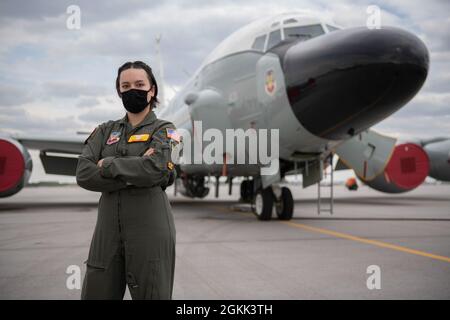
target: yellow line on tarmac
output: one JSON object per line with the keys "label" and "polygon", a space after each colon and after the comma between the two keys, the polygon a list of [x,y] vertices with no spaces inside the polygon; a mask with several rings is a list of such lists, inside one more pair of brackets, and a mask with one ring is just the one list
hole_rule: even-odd
{"label": "yellow line on tarmac", "polygon": [[380,241],[368,239],[343,233],[325,229],[316,227],[309,226],[304,224],[296,223],[288,221],[279,221],[281,223],[294,227],[310,231],[324,234],[340,238],[354,241],[394,250],[425,257],[450,263],[450,257],[442,256],[433,254],[396,245]]}
{"label": "yellow line on tarmac", "polygon": [[[379,247],[386,248],[407,253],[420,256],[442,261],[450,263],[450,257],[442,256],[421,251],[413,249],[380,241],[368,239],[344,233],[334,231],[326,229],[315,227],[310,226],[303,224],[287,221],[278,221],[281,223],[294,227],[310,231],[324,234],[344,239],[372,245]],[[226,212],[232,212],[237,213],[248,216],[252,214],[245,212],[241,212],[228,208],[224,208],[218,205],[214,205],[210,206],[221,211]]]}

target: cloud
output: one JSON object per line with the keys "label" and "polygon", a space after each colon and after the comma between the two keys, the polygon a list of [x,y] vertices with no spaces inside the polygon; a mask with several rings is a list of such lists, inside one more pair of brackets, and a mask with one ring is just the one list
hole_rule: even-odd
{"label": "cloud", "polygon": [[31,101],[35,98],[28,92],[26,87],[19,88],[19,87],[4,85],[0,85],[0,108],[5,107],[22,105],[23,104]]}
{"label": "cloud", "polygon": [[96,98],[82,98],[77,104],[76,106],[82,108],[88,107],[92,107],[98,105],[99,103],[98,99]]}
{"label": "cloud", "polygon": [[[443,93],[423,92],[417,95],[413,100],[389,118],[404,119],[410,122],[426,122],[425,118],[434,117],[437,119],[441,119],[446,116],[450,116],[450,92]],[[427,123],[427,124],[434,127],[435,129],[439,130],[439,123]]]}
{"label": "cloud", "polygon": [[28,108],[18,107],[10,107],[12,108],[2,109],[2,111],[8,110],[6,112],[2,112],[0,116],[0,131],[4,133],[16,134],[20,134],[28,136],[69,135],[75,135],[81,124],[77,121],[76,117],[72,115],[62,116],[51,116],[44,114],[39,114],[31,113]]}
{"label": "cloud", "polygon": [[57,98],[75,98],[89,96],[98,96],[103,94],[106,92],[106,88],[101,86],[84,83],[77,83],[69,82],[55,81],[53,82],[47,82],[42,85],[45,96]]}
{"label": "cloud", "polygon": [[25,2],[24,0],[2,0],[0,3],[0,21],[10,19],[24,19],[34,21],[40,21],[65,14],[68,7],[75,4],[81,8],[81,12],[86,24],[96,23],[100,21],[110,20],[118,17],[131,15],[139,8],[153,9],[161,5],[164,2],[152,1],[148,1],[130,0],[126,1],[118,0],[110,0],[101,2],[86,0],[60,0],[56,1],[50,0],[42,0],[26,1],[26,5],[19,5],[20,1]]}
{"label": "cloud", "polygon": [[87,111],[79,115],[78,119],[84,122],[93,126],[105,122],[109,120],[116,120],[122,118],[125,114],[123,107],[119,105],[111,105],[111,106],[91,108]]}
{"label": "cloud", "polygon": [[[91,129],[103,121],[120,118],[123,114],[123,108],[115,92],[114,84],[118,67],[128,60],[144,60],[152,66],[158,78],[158,65],[155,50],[155,36],[162,34],[161,50],[164,62],[166,98],[174,96],[174,88],[179,91],[209,53],[225,38],[239,28],[256,19],[277,13],[306,9],[333,19],[339,24],[348,27],[364,25],[367,18],[367,5],[376,4],[382,9],[381,21],[383,25],[397,26],[417,34],[425,43],[430,51],[430,69],[428,79],[419,94],[405,107],[378,125],[381,131],[405,136],[436,135],[449,135],[450,93],[450,17],[450,1],[394,0],[345,0],[339,1],[317,0],[283,0],[268,2],[257,0],[240,1],[210,0],[129,1],[49,0],[23,1],[1,0],[0,5],[0,98],[0,130],[8,132],[22,132],[36,134],[62,134]],[[68,5],[78,5],[81,10],[81,30],[70,30],[66,28],[67,10]]]}
{"label": "cloud", "polygon": [[450,115],[446,115],[438,117],[429,115],[415,118],[413,122],[411,118],[394,116],[386,119],[374,127],[374,129],[385,134],[393,136],[397,138],[405,139],[426,138],[430,138],[440,136],[450,136]]}

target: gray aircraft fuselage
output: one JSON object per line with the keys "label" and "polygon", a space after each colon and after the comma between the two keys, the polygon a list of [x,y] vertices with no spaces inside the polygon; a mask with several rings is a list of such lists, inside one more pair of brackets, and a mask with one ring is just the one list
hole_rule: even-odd
{"label": "gray aircraft fuselage", "polygon": [[[426,79],[429,61],[427,49],[421,40],[414,35],[401,29],[388,27],[376,30],[360,27],[325,33],[306,41],[294,38],[282,40],[274,46],[265,51],[252,49],[235,51],[203,64],[159,116],[173,121],[177,127],[192,131],[194,121],[201,120],[203,128],[216,128],[223,131],[227,128],[279,129],[279,147],[282,175],[292,169],[292,163],[297,160],[314,159],[324,154],[341,142],[352,137],[376,124],[398,110],[414,97]],[[220,172],[222,166],[200,165],[185,165],[183,171],[208,175]],[[238,166],[230,169],[232,175],[258,175],[258,169],[250,166]],[[275,85],[274,93],[268,93],[265,86],[268,76]]]}

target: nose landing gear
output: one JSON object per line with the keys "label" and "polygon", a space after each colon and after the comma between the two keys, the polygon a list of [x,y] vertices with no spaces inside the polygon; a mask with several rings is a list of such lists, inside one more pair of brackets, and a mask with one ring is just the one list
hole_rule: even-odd
{"label": "nose landing gear", "polygon": [[270,220],[272,215],[272,210],[274,201],[274,197],[273,192],[271,187],[268,187],[264,189],[261,188],[257,190],[254,198],[253,205],[253,211],[259,220]]}
{"label": "nose landing gear", "polygon": [[259,220],[267,221],[272,218],[273,207],[279,220],[290,220],[293,215],[294,203],[292,194],[289,188],[276,185],[274,185],[264,188],[260,185],[254,189],[255,181],[253,180],[244,180],[241,185],[241,201],[251,203],[253,212]]}
{"label": "nose landing gear", "polygon": [[276,213],[279,219],[282,220],[289,220],[292,218],[293,214],[294,203],[292,194],[289,188],[285,187],[281,187],[281,195],[276,199],[275,204]]}

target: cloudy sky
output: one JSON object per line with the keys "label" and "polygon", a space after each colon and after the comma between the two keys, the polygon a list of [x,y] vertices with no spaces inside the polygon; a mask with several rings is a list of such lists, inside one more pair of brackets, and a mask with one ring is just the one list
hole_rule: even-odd
{"label": "cloudy sky", "polygon": [[[101,122],[122,116],[123,108],[115,92],[114,83],[118,66],[128,60],[145,60],[158,72],[155,48],[155,36],[161,33],[165,78],[166,98],[170,99],[220,41],[238,28],[254,20],[268,15],[297,10],[307,10],[325,15],[345,27],[365,25],[367,6],[373,4],[381,8],[381,24],[397,26],[413,32],[423,40],[430,51],[431,69],[427,80],[421,92],[405,107],[390,118],[377,125],[378,130],[401,138],[450,135],[450,1],[393,0],[367,1],[346,0],[342,1],[286,0],[269,1],[251,0],[245,1],[193,0],[163,1],[112,0],[104,1],[50,1],[0,0],[0,133],[14,133],[34,135],[72,135],[79,131],[89,131]],[[81,11],[81,29],[67,29],[67,8],[71,5],[78,5]]]}

